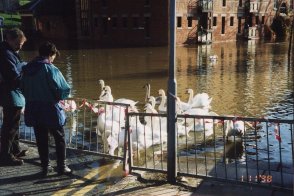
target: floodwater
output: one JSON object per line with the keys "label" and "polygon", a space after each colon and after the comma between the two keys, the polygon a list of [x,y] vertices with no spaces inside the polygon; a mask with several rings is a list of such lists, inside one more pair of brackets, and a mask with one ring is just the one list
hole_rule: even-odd
{"label": "floodwater", "polygon": [[[180,46],[176,48],[176,67],[177,95],[185,102],[189,97],[185,93],[187,88],[193,88],[194,94],[204,92],[208,93],[212,98],[212,110],[220,115],[233,115],[247,117],[263,117],[287,119],[293,119],[293,91],[294,87],[293,80],[293,63],[288,63],[288,42],[267,43],[255,41],[240,43],[231,42],[189,47]],[[115,99],[122,98],[127,98],[144,103],[145,93],[144,84],[151,83],[151,95],[158,96],[158,89],[167,90],[169,61],[168,47],[151,47],[149,48],[126,48],[104,49],[61,49],[61,56],[56,59],[54,64],[60,68],[72,88],[72,96],[81,98],[98,99],[100,92],[99,79],[103,79],[112,89],[112,93]],[[28,61],[38,53],[33,50],[25,50],[20,53],[24,60]],[[217,61],[208,60],[211,55],[217,55]]]}
{"label": "floodwater", "polygon": [[[212,98],[212,111],[220,115],[232,115],[244,117],[263,117],[293,120],[294,116],[294,81],[293,60],[289,64],[288,53],[289,42],[268,43],[255,41],[241,43],[230,42],[226,43],[215,43],[211,45],[191,46],[187,47],[181,46],[176,47],[176,69],[177,94],[183,102],[188,100],[188,96],[185,92],[187,88],[194,89],[194,94],[205,92]],[[103,79],[112,89],[112,93],[115,99],[126,98],[134,100],[144,105],[146,92],[143,86],[147,83],[151,83],[151,95],[157,97],[159,88],[167,91],[169,62],[168,47],[98,49],[77,47],[68,48],[60,47],[61,56],[56,59],[54,63],[62,72],[72,88],[72,98],[98,99],[100,92],[99,79]],[[238,159],[244,162],[244,146],[242,143],[240,148],[226,146],[227,149],[235,149],[232,156],[227,153],[227,158]],[[37,55],[37,50],[24,49],[20,54],[24,60],[28,61]],[[271,137],[271,142],[274,146],[270,155],[279,161],[279,143]],[[288,134],[283,138],[282,149],[291,152],[291,140]],[[291,156],[284,158],[283,162],[292,163]],[[267,143],[264,136],[260,144],[263,148]],[[216,61],[211,61],[209,57],[214,55],[218,56]],[[266,153],[260,153],[262,160],[267,158]],[[62,43],[57,42],[57,47]]]}

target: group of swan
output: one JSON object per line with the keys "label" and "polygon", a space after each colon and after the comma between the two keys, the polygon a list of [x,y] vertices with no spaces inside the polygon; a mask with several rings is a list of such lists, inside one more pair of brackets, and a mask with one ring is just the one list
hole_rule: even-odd
{"label": "group of swan", "polygon": [[[176,125],[178,136],[188,136],[189,131],[204,132],[205,138],[213,134],[215,122],[209,117],[205,118],[205,116],[218,116],[215,112],[211,111],[211,106],[212,98],[206,93],[199,93],[194,96],[192,89],[187,89],[186,92],[189,96],[187,102],[181,101],[179,97],[174,97],[176,101],[176,113],[186,115],[185,120],[178,119]],[[110,155],[114,155],[115,149],[125,146],[125,138],[126,134],[125,125],[125,108],[118,105],[105,104],[96,108],[98,116],[97,125],[97,132],[102,138],[106,150]],[[144,116],[144,123],[140,122],[139,116],[130,116],[129,121],[129,130],[131,133],[132,145],[134,150],[140,150],[158,144],[162,144],[167,142],[167,118],[154,115],[148,115]],[[166,113],[167,109],[166,103],[167,101],[167,97],[163,89],[158,89],[158,97],[156,98],[150,95],[150,84],[146,84],[146,93],[144,111],[145,113],[154,114]],[[112,94],[111,87],[105,84],[104,80],[99,80],[101,91],[98,101],[128,104],[128,108],[130,112],[138,112],[137,105],[138,101],[134,101],[130,99],[122,98],[115,100]],[[226,120],[225,124],[226,126],[225,132],[226,136],[237,135],[243,135],[245,128],[240,121]],[[68,100],[63,104],[67,104],[69,108],[75,108],[72,101]],[[202,116],[201,118],[188,116],[195,115]]]}
{"label": "group of swan", "polygon": [[[213,121],[209,119],[201,119],[189,118],[188,114],[189,115],[193,115],[210,116],[216,115],[216,113],[210,111],[212,98],[209,97],[207,93],[200,93],[194,96],[193,95],[193,89],[187,89],[186,93],[190,94],[188,102],[181,101],[179,97],[176,97],[176,110],[177,114],[183,114],[187,116],[186,120],[178,121],[176,123],[177,128],[178,136],[184,136],[182,135],[188,136],[189,131],[201,131],[201,132],[205,131],[207,137],[213,133]],[[158,113],[162,113],[166,113],[166,100],[167,98],[163,89],[159,89],[158,93],[161,100],[158,106]],[[155,109],[155,104],[153,96],[149,96],[150,105],[147,103],[149,110],[147,113],[157,113]],[[165,129],[166,129],[167,125],[163,124]],[[150,109],[152,105],[152,110]]]}

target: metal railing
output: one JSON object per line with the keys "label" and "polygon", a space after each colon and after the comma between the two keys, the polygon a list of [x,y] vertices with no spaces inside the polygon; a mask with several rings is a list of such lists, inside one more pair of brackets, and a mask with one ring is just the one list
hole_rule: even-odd
{"label": "metal railing", "polygon": [[[294,148],[293,144],[294,134],[294,120],[250,118],[227,116],[210,116],[184,115],[178,114],[177,119],[177,167],[178,175],[206,178],[238,182],[245,184],[253,184],[286,189],[293,189],[293,170]],[[167,173],[167,118],[166,114],[156,114],[132,112],[129,105],[125,104],[82,99],[73,99],[62,102],[68,118],[65,130],[67,147],[81,151],[117,159],[124,160],[125,166],[131,173],[133,169]],[[35,142],[33,128],[26,127],[22,116],[19,129],[21,141]],[[2,114],[0,110],[0,126],[2,123]]]}
{"label": "metal railing", "polygon": [[[127,104],[110,102],[106,102],[94,100],[78,99],[68,99],[60,103],[65,110],[67,117],[67,121],[64,127],[65,131],[65,136],[67,147],[73,149],[96,154],[102,156],[114,158],[123,160],[126,153],[122,151],[126,149],[124,145],[126,145],[124,135],[118,133],[125,133],[125,116],[127,113],[129,105]],[[20,140],[26,142],[35,143],[35,137],[33,128],[25,126],[24,117],[22,114],[19,128]],[[0,127],[2,124],[3,114],[1,109],[0,114]],[[50,138],[50,144],[54,145],[54,140]],[[110,143],[113,146],[109,146]]]}
{"label": "metal railing", "polygon": [[[178,115],[177,124],[178,133],[177,156],[178,175],[207,178],[212,178],[221,180],[277,187],[287,189],[293,189],[293,156],[294,152],[293,143],[293,132],[294,124],[293,120],[266,119],[217,116]],[[130,118],[137,116],[136,121],[130,128],[129,134],[131,145],[129,146],[130,168],[130,172],[134,169],[139,170],[163,172],[167,172],[167,148],[166,139],[167,135],[166,124],[166,115],[160,114],[129,113],[129,122],[131,122]],[[139,120],[148,117],[152,122],[151,127],[143,125]],[[140,139],[133,136],[137,134],[140,126],[144,134]],[[141,144],[141,148],[137,148],[138,143]],[[138,125],[137,130],[133,125]]]}

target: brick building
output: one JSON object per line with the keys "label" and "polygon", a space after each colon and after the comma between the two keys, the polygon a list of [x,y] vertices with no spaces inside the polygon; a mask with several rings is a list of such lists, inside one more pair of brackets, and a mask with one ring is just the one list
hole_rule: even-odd
{"label": "brick building", "polygon": [[[96,43],[101,46],[164,46],[168,45],[169,39],[169,0],[65,0],[61,1],[57,0],[35,0],[36,4],[32,3],[34,7],[31,12],[35,22],[35,28],[39,31],[46,37],[71,38],[82,40],[88,40]],[[207,43],[223,41],[231,41],[239,39],[258,39],[275,34],[271,28],[274,17],[282,15],[288,17],[289,10],[293,10],[293,0],[204,0],[176,0],[176,40],[177,44],[192,44]],[[24,13],[22,19],[24,19]]]}
{"label": "brick building", "polygon": [[[267,35],[271,36],[273,33],[270,27],[275,16],[286,10],[293,9],[293,1],[289,0],[220,0],[216,1],[210,0],[176,0],[176,40],[177,44],[188,44],[207,43],[223,41],[231,41],[239,39],[258,39],[263,38]],[[97,41],[102,44],[113,45],[168,45],[168,25],[169,19],[168,8],[168,1],[164,0],[127,0],[123,1],[115,0],[76,0],[77,16],[78,36],[81,40],[90,38]]]}

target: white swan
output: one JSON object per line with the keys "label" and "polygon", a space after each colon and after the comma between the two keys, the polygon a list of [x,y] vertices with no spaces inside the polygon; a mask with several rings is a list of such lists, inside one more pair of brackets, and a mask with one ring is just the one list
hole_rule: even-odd
{"label": "white swan", "polygon": [[167,98],[165,94],[165,91],[163,89],[159,89],[158,93],[161,98],[161,101],[158,107],[158,108],[159,113],[166,113],[167,109],[167,105],[166,104]]}
{"label": "white swan", "polygon": [[185,102],[181,101],[179,97],[177,97],[176,101],[177,113],[181,114],[190,109],[191,109],[192,106],[189,104]]}
{"label": "white swan", "polygon": [[146,88],[145,101],[145,103],[147,103],[150,97],[150,95],[151,87],[149,83],[147,83],[142,87],[145,88]]}
{"label": "white swan", "polygon": [[243,121],[235,120],[225,120],[225,134],[227,138],[231,136],[240,136],[244,135],[245,129],[245,123]]}
{"label": "white swan", "polygon": [[198,93],[198,94],[194,96],[192,106],[192,108],[198,108],[209,109],[211,108],[211,104],[210,106],[212,100],[207,93]]}
{"label": "white swan", "polygon": [[[186,119],[186,123],[188,127],[192,127],[191,131],[192,130],[197,132],[201,132],[205,131],[205,136],[209,136],[214,133],[213,132],[214,123],[212,119],[198,118],[189,118],[189,117]],[[209,112],[208,109],[197,108],[192,108],[184,113],[184,114],[193,115],[208,116],[212,116],[216,113],[212,112]]]}
{"label": "white swan", "polygon": [[104,80],[101,79],[97,82],[99,82],[101,88],[101,92],[99,98],[103,96],[104,92],[105,83]]}
{"label": "white swan", "polygon": [[246,132],[249,128],[250,129],[254,130],[255,128],[250,123],[246,121],[236,120],[225,120],[224,127],[225,125],[225,135],[227,139],[227,140],[231,140],[235,138],[235,140],[237,135],[238,139],[245,134],[245,130]]}
{"label": "white swan", "polygon": [[147,103],[150,103],[153,109],[154,107],[155,109],[156,104],[156,100],[154,96],[150,96]]}
{"label": "white swan", "polygon": [[102,101],[113,102],[114,98],[113,100],[113,97],[110,86],[105,86],[103,89],[104,94],[98,98]]}
{"label": "white swan", "polygon": [[[140,121],[138,116],[134,117],[131,117],[130,122],[130,129],[132,133],[132,139],[133,141],[137,141],[137,143],[142,143],[146,142],[139,139],[150,140],[152,141],[147,143],[151,143],[152,145],[161,144],[167,142],[167,132],[159,127],[151,127],[147,125],[143,125]],[[144,138],[140,137],[143,136],[144,136]]]}
{"label": "white swan", "polygon": [[140,101],[135,101],[130,99],[124,98],[120,98],[114,101],[116,103],[120,103],[127,104],[133,106],[134,106]]}
{"label": "white swan", "polygon": [[[133,150],[143,150],[148,148],[154,145],[162,143],[168,139],[163,139],[168,137],[164,136],[153,130],[148,126],[141,123],[138,116],[135,117],[130,117],[130,121],[129,122],[132,141],[132,146]],[[114,153],[117,148],[124,147],[125,143],[125,131],[120,131],[117,135],[113,134],[114,135],[109,135],[107,139],[107,142],[109,146],[109,153],[110,155],[114,155]]]}
{"label": "white swan", "polygon": [[193,97],[194,93],[193,89],[189,88],[185,90],[187,91],[185,92],[189,95],[188,102],[187,103],[192,106],[193,101]]}

